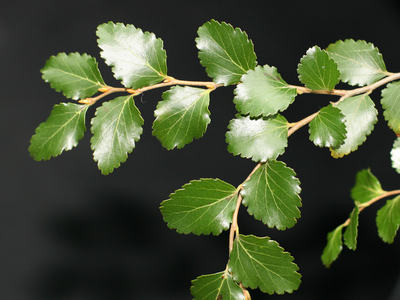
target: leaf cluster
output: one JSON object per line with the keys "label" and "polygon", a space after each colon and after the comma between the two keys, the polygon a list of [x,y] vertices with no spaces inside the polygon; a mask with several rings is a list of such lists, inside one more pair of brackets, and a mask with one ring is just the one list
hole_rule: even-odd
{"label": "leaf cluster", "polygon": [[[278,158],[284,153],[288,143],[288,137],[301,127],[308,125],[309,138],[316,146],[328,148],[334,158],[340,158],[358,149],[372,131],[377,120],[378,112],[370,95],[371,91],[388,83],[383,89],[381,102],[388,125],[396,134],[400,134],[400,88],[399,75],[387,71],[382,56],[376,47],[364,41],[344,40],[330,45],[325,49],[315,46],[310,48],[300,60],[297,69],[299,80],[304,86],[289,85],[274,66],[258,65],[254,45],[245,32],[226,23],[212,20],[199,27],[196,42],[201,64],[212,81],[204,82],[178,80],[168,74],[165,50],[161,39],[132,25],[108,22],[99,26],[97,32],[100,54],[123,87],[117,88],[108,86],[103,80],[95,58],[85,54],[74,53],[51,56],[41,71],[44,79],[52,88],[79,103],[63,103],[55,105],[48,119],[38,126],[28,149],[35,160],[47,160],[75,147],[82,138],[86,129],[86,113],[97,101],[118,91],[127,94],[104,102],[97,108],[91,122],[93,156],[103,174],[108,174],[125,162],[142,135],[144,121],[135,103],[135,97],[150,89],[165,88],[154,112],[153,134],[165,149],[181,148],[204,135],[211,120],[209,106],[212,92],[217,88],[235,85],[233,101],[238,114],[228,123],[226,136],[227,150],[232,154],[247,158],[257,163],[252,173],[237,187],[219,179],[205,178],[189,181],[162,203],[160,209],[166,224],[180,233],[202,235],[218,235],[230,228],[230,255],[225,270],[214,274],[201,276],[194,280],[191,291],[195,299],[249,299],[247,288],[258,288],[268,294],[291,292],[299,287],[301,277],[291,255],[270,238],[239,234],[238,211],[243,203],[248,213],[271,228],[282,230],[293,227],[300,217],[300,182],[294,171]],[[352,191],[355,207],[348,220],[328,234],[328,243],[322,256],[323,263],[328,266],[336,259],[342,248],[342,240],[351,249],[355,250],[359,213],[373,201],[387,195],[375,177],[366,169],[357,174],[356,184]],[[337,102],[328,102],[305,119],[292,123],[283,116],[284,111],[303,93],[339,96]],[[399,206],[400,198],[396,197],[379,210],[377,217],[378,232],[384,241],[392,242],[400,223]],[[393,167],[400,172],[400,143],[397,139],[392,150]],[[358,87],[352,90],[335,90],[339,82]]]}
{"label": "leaf cluster", "polygon": [[[400,190],[388,192],[382,189],[381,184],[377,178],[373,175],[368,168],[358,172],[356,176],[356,181],[354,186],[351,191],[351,197],[355,205],[348,219],[328,234],[327,239],[327,244],[323,251],[322,260],[325,266],[329,267],[338,257],[342,249],[343,242],[350,250],[356,250],[358,231],[359,215],[362,210],[379,200],[385,197],[400,194]],[[376,222],[378,233],[383,241],[389,243],[393,243],[396,234],[400,226],[400,196],[396,196],[394,199],[388,200],[385,205],[378,210],[376,218]],[[398,158],[392,155],[392,161]]]}

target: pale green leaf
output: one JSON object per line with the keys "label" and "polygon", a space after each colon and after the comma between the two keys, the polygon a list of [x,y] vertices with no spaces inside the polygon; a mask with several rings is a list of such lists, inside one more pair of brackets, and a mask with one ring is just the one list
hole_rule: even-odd
{"label": "pale green leaf", "polygon": [[338,108],[334,107],[330,104],[320,110],[315,118],[311,121],[309,126],[310,140],[314,142],[314,144],[320,147],[339,147],[343,142],[346,137],[346,127],[344,121],[345,120],[344,116]]}
{"label": "pale green leaf", "polygon": [[351,39],[343,41],[340,40],[335,43],[330,45],[326,50],[338,65],[341,76],[341,80],[350,84],[351,85],[369,85],[388,75],[382,56],[374,45],[361,40],[355,41]]}
{"label": "pale green leaf", "polygon": [[386,202],[386,203],[377,213],[376,221],[378,229],[378,233],[384,242],[393,243],[395,237],[398,230],[400,226],[400,195],[395,198]]}
{"label": "pale green leaf", "polygon": [[293,258],[289,253],[284,251],[277,242],[272,240],[268,237],[261,238],[251,235],[239,235],[236,239],[234,243],[233,249],[230,255],[229,267],[235,281],[240,282],[246,287],[253,289],[258,288],[265,293],[271,294],[275,293],[280,294],[287,292],[291,293],[298,288],[301,282],[301,275],[297,272],[299,267],[293,262]]}
{"label": "pale green leaf", "polygon": [[154,113],[156,118],[153,125],[153,135],[157,137],[165,148],[169,149],[178,148],[182,148],[187,144],[193,141],[194,138],[201,138],[205,132],[210,121],[210,112],[208,108],[210,99],[210,95],[211,89],[204,89],[185,86],[186,87],[176,86],[163,93],[162,97],[164,100],[159,102]]}
{"label": "pale green leaf", "polygon": [[381,103],[384,110],[383,113],[385,119],[388,123],[389,127],[398,135],[400,135],[400,82],[389,83],[382,91],[382,96]]}
{"label": "pale green leaf", "polygon": [[100,73],[96,59],[86,54],[72,53],[68,54],[60,53],[56,56],[52,56],[41,70],[43,79],[47,82],[49,82],[52,88],[59,92],[63,92],[64,96],[76,100],[87,98],[98,92],[98,89],[104,86],[106,86]]}
{"label": "pale green leaf", "polygon": [[369,169],[365,169],[358,172],[356,176],[356,181],[354,186],[351,190],[351,196],[357,206],[358,205],[367,202],[383,194],[384,192],[378,179],[373,175]]}
{"label": "pale green leaf", "polygon": [[129,153],[131,153],[136,143],[140,138],[142,131],[143,120],[134,102],[133,96],[122,96],[113,100],[103,103],[103,105],[96,110],[96,115],[92,120],[92,125],[91,130],[93,134],[91,141],[91,146],[93,151],[94,160],[98,162],[98,166],[104,175],[111,173],[114,169],[119,167],[121,163],[125,162]]}
{"label": "pale green leaf", "polygon": [[323,251],[322,257],[321,257],[323,264],[327,267],[328,267],[336,260],[340,253],[342,249],[342,232],[343,224],[327,234],[327,244]]}
{"label": "pale green leaf", "polygon": [[345,122],[347,133],[344,143],[337,147],[331,147],[331,153],[333,157],[338,158],[342,157],[358,149],[358,146],[362,144],[366,140],[367,136],[371,133],[377,120],[377,115],[378,113],[372,100],[367,94],[360,95],[348,98],[338,103],[335,107],[339,108],[345,117]]}
{"label": "pale green leaf", "polygon": [[393,147],[390,153],[391,155],[392,166],[399,174],[400,172],[400,138],[397,138],[394,143],[393,146]]}
{"label": "pale green leaf", "polygon": [[194,297],[194,300],[246,300],[242,290],[238,284],[234,281],[231,274],[226,271],[213,274],[206,275],[200,276],[194,280],[192,282],[191,292]]}
{"label": "pale green leaf", "polygon": [[31,139],[31,144],[29,148],[29,152],[34,159],[38,161],[43,160],[48,160],[52,156],[56,157],[64,151],[70,150],[78,144],[78,143],[83,137],[86,130],[85,121],[85,117],[88,107],[87,105],[82,105],[71,103],[61,103],[60,105],[55,105],[46,121],[40,124],[35,133]]}
{"label": "pale green leaf", "polygon": [[218,236],[224,230],[228,230],[232,220],[232,216],[236,206],[237,195],[236,188],[229,184],[218,179],[202,179],[192,181],[170,195],[170,199],[163,201],[160,209],[164,219],[170,228],[175,228],[177,232],[187,234],[191,232],[198,235],[203,234],[207,235],[211,233]]}
{"label": "pale green leaf", "polygon": [[356,249],[357,242],[358,228],[358,222],[359,210],[358,206],[355,206],[355,207],[351,214],[350,215],[350,222],[347,227],[345,231],[343,236],[344,242],[349,249],[354,250]]}
{"label": "pale green leaf", "polygon": [[312,90],[333,90],[340,80],[340,73],[337,65],[335,61],[329,57],[325,50],[321,50],[318,46],[314,46],[307,51],[305,56],[303,56],[298,67],[299,80],[308,88]]}
{"label": "pale green leaf", "polygon": [[234,103],[236,103],[236,108],[240,113],[244,115],[248,114],[252,117],[257,117],[261,115],[266,116],[275,114],[279,111],[284,111],[295,99],[297,93],[296,89],[289,86],[282,78],[275,67],[271,67],[267,65],[262,67],[258,65],[254,70],[250,70],[241,78],[241,82],[235,90],[235,94]]}
{"label": "pale green leaf", "polygon": [[238,28],[234,29],[231,25],[224,22],[220,23],[214,20],[212,20],[202,25],[198,30],[198,38],[196,38],[196,45],[199,50],[199,56],[201,63],[206,69],[207,74],[218,84],[230,85],[239,82],[241,77],[249,70],[255,68],[256,64],[256,56],[252,42],[248,38],[247,34]]}
{"label": "pale green leaf", "polygon": [[298,208],[301,206],[301,200],[299,194],[301,190],[299,180],[295,177],[296,173],[282,162],[274,160],[269,160],[254,172],[249,180],[244,183],[241,193],[243,197],[243,204],[248,207],[248,212],[253,215],[257,219],[268,225],[270,228],[275,227],[281,230],[292,227],[296,224],[296,219],[300,218],[300,212]]}
{"label": "pale green leaf", "polygon": [[228,126],[229,131],[226,134],[226,140],[228,144],[228,151],[235,155],[240,155],[245,158],[250,158],[256,162],[264,162],[270,159],[274,159],[284,152],[284,150],[287,145],[287,137],[289,124],[285,118],[279,114],[277,114],[268,118],[252,119],[248,116],[239,116],[235,119],[231,120]]}
{"label": "pale green leaf", "polygon": [[153,85],[167,78],[166,52],[163,48],[163,41],[155,36],[153,33],[145,32],[138,28],[136,28],[132,25],[125,25],[121,23],[116,24],[109,22],[98,26],[97,33],[99,46],[102,50],[101,55],[107,64],[112,67],[116,79],[121,80],[123,85],[128,88],[137,89],[146,86]]}

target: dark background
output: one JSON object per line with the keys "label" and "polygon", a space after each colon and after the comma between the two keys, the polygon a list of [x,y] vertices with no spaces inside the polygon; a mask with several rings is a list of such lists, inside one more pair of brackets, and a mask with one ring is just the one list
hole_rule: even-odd
{"label": "dark background", "polygon": [[[167,228],[159,211],[159,204],[172,192],[191,180],[204,177],[219,178],[236,186],[241,183],[255,166],[254,162],[233,156],[227,152],[224,137],[228,122],[235,114],[231,87],[213,91],[210,108],[212,121],[205,136],[180,150],[166,151],[151,134],[152,114],[162,91],[147,92],[136,102],[145,120],[144,134],[125,164],[108,176],[101,175],[92,159],[89,129],[78,147],[46,162],[35,162],[28,154],[29,140],[37,126],[47,118],[53,105],[65,101],[62,95],[52,90],[42,79],[39,71],[50,56],[62,52],[88,53],[96,57],[106,82],[110,85],[118,86],[109,69],[100,58],[95,35],[97,25],[110,21],[132,24],[163,39],[168,58],[169,75],[179,79],[208,80],[203,68],[199,63],[194,40],[199,26],[211,19],[228,22],[246,31],[254,42],[259,64],[274,65],[289,84],[298,84],[296,69],[299,60],[309,47],[316,45],[324,48],[339,39],[363,39],[374,43],[382,53],[389,71],[400,72],[400,2],[385,0],[307,1],[173,1],[93,1],[83,0],[39,1],[7,1],[0,8],[1,109],[0,252],[0,299],[190,299],[190,281],[198,276],[224,270],[228,257],[228,235],[212,236],[181,235]],[[400,279],[399,236],[392,245],[384,244],[378,237],[375,222],[376,211],[384,201],[365,210],[360,217],[358,248],[354,253],[346,248],[329,270],[322,266],[320,256],[325,245],[327,233],[345,220],[353,207],[349,194],[357,171],[369,167],[380,180],[385,190],[398,189],[400,176],[391,167],[389,152],[395,137],[381,116],[375,130],[364,145],[352,155],[338,160],[331,158],[328,150],[315,147],[308,139],[307,129],[303,128],[290,138],[288,150],[280,159],[295,170],[302,184],[302,216],[294,228],[281,232],[252,219],[242,208],[239,221],[241,233],[271,236],[293,255],[303,277],[299,291],[281,296],[251,292],[253,299],[399,299]],[[297,121],[319,109],[334,98],[304,95],[299,97],[284,115],[291,122]],[[380,90],[371,94],[379,109]],[[88,130],[90,118],[94,112],[92,108],[88,115]]]}

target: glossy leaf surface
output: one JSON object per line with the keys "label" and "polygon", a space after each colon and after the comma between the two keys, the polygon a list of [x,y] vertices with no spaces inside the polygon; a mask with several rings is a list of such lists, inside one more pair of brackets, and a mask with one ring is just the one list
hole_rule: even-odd
{"label": "glossy leaf surface", "polygon": [[358,149],[358,146],[362,144],[366,140],[367,136],[371,133],[377,120],[377,115],[378,113],[374,105],[374,103],[367,94],[364,94],[348,98],[338,103],[335,107],[339,108],[345,117],[345,122],[347,133],[343,144],[338,147],[331,147],[331,153],[333,157],[338,158],[342,157]]}
{"label": "glossy leaf surface", "polygon": [[143,131],[142,126],[144,122],[134,102],[133,96],[122,96],[113,100],[103,103],[103,105],[96,110],[96,115],[92,120],[92,125],[91,130],[93,134],[91,141],[92,150],[94,150],[94,160],[98,162],[98,167],[105,175],[110,173],[122,163],[126,161],[128,154],[132,152]]}
{"label": "glossy leaf surface", "polygon": [[233,280],[232,275],[227,272],[221,272],[213,274],[205,275],[199,277],[192,281],[191,293],[194,297],[194,300],[247,300],[238,284]]}
{"label": "glossy leaf surface", "polygon": [[341,80],[351,85],[369,85],[388,75],[386,69],[382,56],[374,45],[361,40],[355,41],[351,39],[343,41],[340,40],[335,43],[330,45],[326,50],[338,65],[341,76]]}
{"label": "glossy leaf surface", "polygon": [[392,200],[388,200],[384,206],[378,211],[376,221],[378,229],[379,236],[381,237],[383,241],[389,243],[393,243],[396,234],[400,226],[400,196],[398,196]]}
{"label": "glossy leaf surface", "polygon": [[41,123],[37,129],[31,140],[31,144],[29,148],[29,152],[34,159],[38,161],[42,160],[46,160],[59,155],[64,151],[70,150],[78,144],[78,143],[83,137],[86,130],[85,121],[85,117],[88,106],[71,103],[62,103],[58,105],[55,105],[50,115],[45,122]]}
{"label": "glossy leaf surface", "polygon": [[98,26],[97,33],[99,46],[102,50],[101,55],[107,64],[112,67],[116,79],[120,80],[125,87],[136,89],[146,86],[155,84],[167,78],[166,52],[163,48],[163,43],[161,39],[155,37],[154,33],[145,32],[131,25],[125,25],[121,23],[116,24],[109,22]]}
{"label": "glossy leaf surface", "polygon": [[337,65],[335,61],[329,57],[325,50],[321,50],[318,46],[314,46],[307,51],[305,56],[303,56],[298,67],[299,80],[307,87],[312,90],[333,90],[340,80],[340,73]]}
{"label": "glossy leaf surface", "polygon": [[234,243],[233,249],[230,255],[229,267],[235,281],[240,282],[246,287],[253,289],[258,288],[265,293],[271,294],[275,293],[280,294],[287,292],[291,293],[299,287],[301,275],[297,273],[298,267],[293,262],[293,258],[289,253],[284,251],[277,242],[272,240],[268,237],[261,238],[251,235],[239,235],[236,239]]}
{"label": "glossy leaf surface", "polygon": [[98,92],[99,88],[105,85],[105,84],[100,73],[96,59],[86,54],[72,53],[68,54],[60,53],[56,56],[52,56],[41,70],[43,79],[47,82],[49,82],[52,88],[59,92],[63,92],[64,96],[75,100],[84,99]]}
{"label": "glossy leaf surface", "polygon": [[379,196],[383,194],[384,192],[378,179],[373,175],[369,169],[365,169],[358,172],[356,176],[356,181],[354,186],[351,190],[351,196],[355,203],[358,204],[366,203],[374,198]]}
{"label": "glossy leaf surface", "polygon": [[249,117],[239,116],[235,119],[231,120],[228,126],[229,131],[226,134],[226,140],[228,144],[228,151],[233,154],[246,158],[250,158],[254,161],[259,162],[264,162],[270,159],[274,159],[282,153],[287,145],[288,121],[282,116],[278,114],[268,118],[252,119]]}
{"label": "glossy leaf surface", "polygon": [[400,138],[397,138],[394,143],[393,146],[393,147],[390,153],[391,155],[392,167],[398,172],[396,173],[400,173]]}
{"label": "glossy leaf surface", "polygon": [[291,88],[282,78],[275,67],[271,67],[266,65],[262,67],[258,66],[253,70],[249,70],[241,79],[242,83],[239,84],[235,90],[235,94],[234,103],[236,103],[236,108],[240,113],[244,115],[248,114],[252,117],[257,117],[261,115],[266,116],[275,114],[279,111],[285,110],[295,99],[297,92],[295,88]]}
{"label": "glossy leaf surface", "polygon": [[300,190],[300,182],[295,176],[295,172],[286,166],[282,161],[270,160],[257,169],[250,179],[244,183],[241,193],[243,197],[242,203],[248,207],[248,212],[253,215],[257,219],[268,225],[270,228],[275,227],[281,230],[292,227],[296,224],[296,219],[300,218],[300,212],[298,208],[301,206],[301,200],[299,196]]}
{"label": "glossy leaf surface", "polygon": [[210,121],[210,112],[208,109],[210,98],[210,90],[192,87],[187,87],[176,86],[163,93],[162,97],[164,100],[159,102],[154,113],[156,117],[153,126],[153,135],[157,137],[165,148],[169,149],[178,148],[182,148],[187,144],[193,141],[193,139],[202,137],[205,132]]}
{"label": "glossy leaf surface", "polygon": [[199,54],[200,62],[206,69],[207,74],[218,84],[230,85],[239,82],[241,77],[249,70],[255,68],[256,64],[256,56],[252,42],[248,38],[247,34],[238,28],[234,29],[231,25],[224,22],[220,23],[214,20],[212,20],[202,25],[198,30],[198,37],[196,41],[197,48],[200,50]]}
{"label": "glossy leaf surface", "polygon": [[328,267],[336,260],[342,249],[342,231],[343,225],[341,225],[332,231],[328,233],[327,240],[327,244],[323,251],[322,257],[322,261],[325,266]]}
{"label": "glossy leaf surface", "polygon": [[235,209],[237,197],[236,188],[229,184],[219,179],[203,179],[192,181],[170,195],[170,199],[163,201],[160,209],[165,221],[170,228],[174,228],[180,233],[193,233],[198,235],[203,234],[207,235],[211,233],[218,236],[223,230],[228,230],[232,219],[232,215]]}
{"label": "glossy leaf surface", "polygon": [[309,126],[310,140],[314,142],[314,144],[320,147],[339,147],[343,142],[346,137],[346,127],[344,121],[344,116],[338,108],[328,105],[320,110],[315,118],[311,121]]}
{"label": "glossy leaf surface", "polygon": [[381,103],[384,110],[383,114],[390,128],[398,135],[400,135],[400,82],[389,83],[382,91],[382,96]]}
{"label": "glossy leaf surface", "polygon": [[355,207],[351,214],[350,215],[350,222],[346,228],[343,237],[344,242],[349,249],[354,250],[356,249],[357,242],[358,228],[358,222],[359,210],[358,206],[355,206]]}

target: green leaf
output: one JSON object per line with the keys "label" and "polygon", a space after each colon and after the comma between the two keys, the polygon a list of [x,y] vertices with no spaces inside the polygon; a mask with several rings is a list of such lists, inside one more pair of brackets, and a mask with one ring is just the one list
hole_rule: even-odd
{"label": "green leaf", "polygon": [[358,222],[359,210],[358,206],[355,206],[355,207],[351,214],[350,215],[350,222],[347,227],[345,231],[343,236],[344,242],[347,246],[349,249],[354,250],[356,249],[358,230]]}
{"label": "green leaf", "polygon": [[378,112],[375,108],[374,103],[367,94],[360,95],[348,98],[338,103],[335,107],[339,108],[345,117],[345,122],[347,133],[346,139],[344,141],[338,148],[334,147],[331,147],[331,153],[334,158],[339,158],[352,152],[353,151],[357,150],[358,146],[362,144],[366,140],[367,136],[371,133],[377,120],[377,116]]}
{"label": "green leaf", "polygon": [[394,143],[393,146],[393,147],[390,153],[391,155],[392,166],[399,174],[400,172],[400,138],[397,138]]}
{"label": "green leaf", "polygon": [[340,81],[340,73],[337,65],[335,61],[329,57],[325,50],[321,50],[318,46],[314,46],[307,51],[305,56],[303,56],[298,67],[299,80],[307,87],[313,90],[333,90]]}
{"label": "green leaf", "polygon": [[242,83],[239,84],[235,90],[235,94],[234,103],[236,103],[236,108],[240,113],[245,115],[248,114],[252,117],[257,117],[261,115],[266,116],[275,114],[279,111],[284,111],[295,99],[297,93],[296,89],[289,86],[282,78],[275,67],[271,67],[266,65],[262,67],[258,66],[253,70],[249,70],[241,79]]}
{"label": "green leaf", "polygon": [[296,224],[296,219],[300,217],[300,212],[298,208],[301,206],[301,200],[298,194],[301,190],[299,180],[295,177],[296,173],[282,162],[274,160],[270,160],[257,169],[248,181],[244,183],[241,193],[243,197],[243,204],[248,207],[248,212],[253,215],[257,219],[268,225],[270,228],[275,227],[281,230],[292,227]]}
{"label": "green leaf", "polygon": [[132,25],[125,25],[121,23],[116,24],[109,22],[98,26],[97,30],[98,42],[99,47],[103,50],[101,54],[107,64],[112,67],[116,79],[121,80],[123,85],[128,88],[137,89],[146,86],[153,85],[167,78],[166,52],[163,48],[163,41],[155,36],[153,33],[145,32],[138,28],[136,28]]}
{"label": "green leaf", "polygon": [[374,45],[361,40],[355,41],[351,39],[343,41],[340,40],[335,43],[330,45],[326,50],[338,65],[341,76],[341,80],[351,85],[369,85],[388,75],[382,56]]}
{"label": "green leaf", "polygon": [[68,54],[60,53],[56,56],[52,56],[41,70],[43,79],[47,82],[49,82],[52,88],[59,92],[63,92],[64,96],[76,100],[87,98],[98,92],[98,88],[105,86],[103,79],[101,76],[96,59],[86,54],[72,53]]}
{"label": "green leaf", "polygon": [[398,135],[400,135],[400,82],[389,83],[382,91],[382,96],[381,103],[384,110],[383,113],[385,119],[388,123],[389,127]]}
{"label": "green leaf", "polygon": [[400,226],[400,195],[395,198],[386,202],[386,203],[377,213],[376,221],[378,229],[378,233],[384,242],[393,243],[396,234]]}
{"label": "green leaf", "polygon": [[284,117],[279,114],[277,114],[268,118],[252,119],[248,116],[239,116],[235,119],[231,120],[228,126],[229,131],[226,134],[226,140],[228,144],[228,151],[235,155],[240,155],[245,158],[250,158],[256,162],[264,162],[270,159],[274,159],[284,152],[284,150],[287,145],[288,122]]}
{"label": "green leaf", "polygon": [[234,29],[231,25],[224,22],[220,23],[214,20],[212,20],[202,25],[198,30],[198,38],[196,38],[196,45],[199,50],[199,56],[201,63],[206,69],[207,74],[218,84],[230,85],[239,82],[241,77],[249,70],[255,68],[256,64],[256,56],[252,42],[248,38],[247,34],[238,28]]}
{"label": "green leaf", "polygon": [[134,102],[133,96],[122,96],[113,100],[103,103],[103,105],[96,110],[96,115],[92,120],[92,125],[91,130],[93,134],[91,141],[94,159],[98,162],[98,166],[104,175],[111,173],[114,169],[119,167],[121,163],[125,162],[129,153],[131,153],[143,130],[142,126],[144,122]]}
{"label": "green leaf", "polygon": [[328,267],[336,260],[342,249],[342,232],[343,224],[342,224],[328,234],[327,239],[327,244],[323,251],[322,257],[322,261],[325,266]]}
{"label": "green leaf", "polygon": [[320,110],[315,118],[311,121],[309,126],[310,140],[314,142],[314,144],[320,147],[329,147],[333,148],[338,147],[342,144],[346,137],[346,127],[344,122],[345,118],[344,116],[338,108],[334,107],[330,104]]}
{"label": "green leaf", "polygon": [[370,169],[365,169],[358,172],[356,176],[356,181],[354,186],[351,190],[351,196],[357,206],[358,205],[367,202],[383,194],[384,192],[378,179],[371,173]]}
{"label": "green leaf", "polygon": [[232,275],[227,272],[220,272],[214,274],[204,275],[199,277],[192,281],[191,293],[194,297],[194,300],[246,300],[242,290],[238,284],[233,280]]}
{"label": "green leaf", "polygon": [[277,242],[272,240],[268,237],[259,238],[252,235],[239,235],[236,239],[234,243],[233,249],[230,255],[229,267],[235,281],[240,282],[245,286],[253,289],[258,288],[265,293],[271,294],[275,293],[280,294],[287,292],[291,293],[298,288],[301,282],[301,275],[297,272],[298,268],[293,262],[293,258],[289,253],[284,251]]}
{"label": "green leaf", "polygon": [[163,201],[160,208],[165,222],[168,224],[169,228],[176,228],[177,232],[187,234],[191,232],[198,235],[203,234],[207,235],[211,233],[218,236],[224,230],[228,230],[232,220],[232,216],[236,206],[237,193],[236,188],[229,184],[218,179],[201,179],[192,181],[170,195],[170,199]]}
{"label": "green leaf", "polygon": [[37,129],[31,140],[31,144],[29,148],[29,152],[34,159],[38,161],[43,160],[48,160],[52,156],[56,157],[64,151],[70,150],[78,144],[79,140],[81,140],[86,130],[85,123],[85,117],[88,107],[87,105],[80,105],[72,103],[62,103],[58,105],[55,105],[50,115],[45,122],[41,123]]}
{"label": "green leaf", "polygon": [[192,142],[194,138],[201,138],[205,132],[210,121],[210,112],[208,109],[211,89],[204,89],[185,86],[186,87],[176,86],[163,93],[162,97],[164,100],[159,102],[154,113],[156,118],[153,125],[153,135],[157,137],[165,148],[169,149],[178,148],[182,148],[187,144]]}

